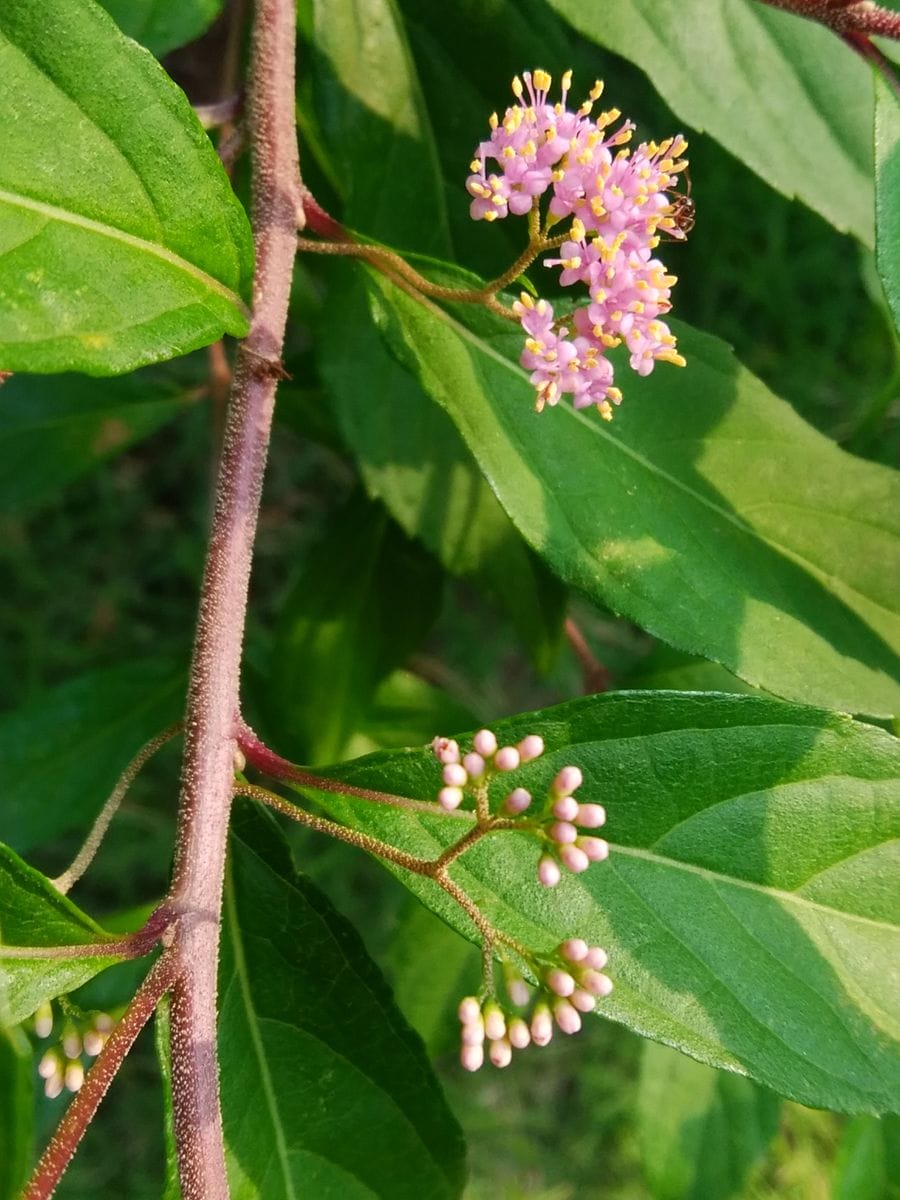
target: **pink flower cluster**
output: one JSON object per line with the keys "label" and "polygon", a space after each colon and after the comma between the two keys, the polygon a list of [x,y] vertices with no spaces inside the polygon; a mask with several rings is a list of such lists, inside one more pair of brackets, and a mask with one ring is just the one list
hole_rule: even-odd
{"label": "pink flower cluster", "polygon": [[[464,798],[464,791],[467,787],[486,785],[493,772],[509,772],[540,756],[544,750],[543,740],[538,735],[528,735],[515,746],[498,746],[497,738],[492,731],[484,729],[474,734],[472,751],[463,755],[457,742],[443,737],[435,738],[432,744],[434,755],[443,765],[442,777],[445,785],[438,794],[438,802],[445,811],[452,811],[459,807]],[[527,796],[526,808],[532,797],[522,789],[516,789],[507,799],[507,805],[512,801],[513,806],[509,811],[517,811],[515,805],[521,802],[522,795]],[[511,798],[519,794],[519,801]]]}
{"label": "pink flower cluster", "polygon": [[[493,998],[483,1002],[473,996],[466,997],[459,1005],[458,1013],[461,1024],[461,1064],[469,1071],[479,1070],[485,1060],[485,1042],[488,1047],[488,1056],[493,1065],[501,1068],[509,1065],[514,1050],[524,1049],[530,1044],[546,1046],[552,1038],[554,1023],[565,1034],[575,1034],[581,1029],[581,1015],[593,1011],[598,999],[608,996],[613,988],[612,981],[602,971],[607,962],[606,952],[598,946],[590,946],[581,938],[570,938],[559,946],[553,956],[540,967],[536,1001],[529,1017],[513,1013]],[[526,1009],[532,1001],[532,991],[518,973],[510,972],[507,979],[507,988],[512,1005]]]}
{"label": "pink flower cluster", "polygon": [[[633,152],[622,148],[631,138],[634,125],[613,108],[592,119],[590,113],[604,86],[598,81],[579,110],[571,111],[565,107],[572,73],[563,75],[561,101],[550,105],[547,97],[552,80],[545,70],[536,70],[512,81],[518,104],[506,110],[502,121],[491,115],[491,137],[478,146],[467,183],[472,218],[490,220],[529,213],[549,191],[549,216],[540,237],[543,247],[552,225],[572,217],[568,237],[554,240],[561,254],[544,265],[560,268],[563,287],[584,283],[591,302],[557,321],[550,303],[523,294],[513,307],[527,335],[521,361],[537,391],[537,409],[556,404],[563,393],[571,394],[575,408],[596,405],[604,419],[611,419],[613,405],[622,401],[607,351],[624,343],[630,354],[630,366],[641,375],[649,375],[658,360],[685,366],[674,336],[661,318],[671,309],[671,289],[676,280],[653,254],[663,233],[676,240],[685,237],[686,196],[676,191],[687,143],[680,134],[660,143],[643,143]],[[488,159],[496,162],[498,170],[488,172]]]}

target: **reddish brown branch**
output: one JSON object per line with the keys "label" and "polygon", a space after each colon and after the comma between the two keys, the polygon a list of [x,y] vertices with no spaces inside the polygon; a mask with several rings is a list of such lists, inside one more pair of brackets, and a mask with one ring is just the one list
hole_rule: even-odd
{"label": "reddish brown branch", "polygon": [[895,38],[900,38],[900,14],[866,0],[795,0],[761,0],[761,2],[793,13],[797,15],[823,24],[842,37],[848,33]]}
{"label": "reddish brown branch", "polygon": [[171,986],[175,975],[175,959],[167,950],[156,962],[141,985],[86,1076],[83,1085],[71,1102],[51,1141],[41,1158],[23,1194],[23,1200],[45,1200],[52,1195],[124,1059],[161,998]]}

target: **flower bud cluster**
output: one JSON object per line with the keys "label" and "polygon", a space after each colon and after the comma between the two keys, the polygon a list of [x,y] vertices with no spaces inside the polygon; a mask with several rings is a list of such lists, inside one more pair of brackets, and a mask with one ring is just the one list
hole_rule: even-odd
{"label": "flower bud cluster", "polygon": [[598,946],[590,946],[580,938],[570,938],[561,944],[553,956],[538,968],[539,982],[534,998],[526,982],[515,973],[507,973],[507,988],[512,1005],[524,1009],[535,1001],[530,1013],[516,1014],[493,998],[483,1002],[473,996],[465,997],[457,1009],[461,1025],[461,1065],[469,1071],[477,1071],[487,1059],[498,1068],[509,1066],[514,1050],[522,1050],[530,1044],[545,1046],[552,1040],[554,1025],[562,1032],[571,1035],[581,1030],[581,1016],[594,1010],[598,999],[608,996],[612,990],[612,981],[602,971],[607,962],[606,952]]}
{"label": "flower bud cluster", "polygon": [[[670,329],[661,318],[671,309],[671,288],[676,280],[653,254],[663,233],[676,241],[685,238],[687,226],[679,218],[690,202],[677,189],[687,143],[681,135],[623,150],[636,127],[613,108],[592,117],[592,110],[604,87],[596,81],[587,101],[573,112],[566,107],[572,72],[563,74],[560,102],[548,103],[551,76],[538,69],[512,81],[517,104],[490,118],[491,137],[478,145],[467,182],[473,219],[494,220],[529,213],[545,193],[550,193],[548,225],[573,217],[569,237],[561,243],[559,258],[546,260],[547,267],[559,267],[561,285],[584,284],[591,302],[558,322],[547,300],[535,301],[525,292],[513,307],[527,336],[521,361],[537,391],[537,409],[556,404],[563,393],[571,394],[576,409],[596,405],[604,419],[612,419],[612,405],[622,401],[607,352],[624,342],[630,354],[630,366],[641,375],[649,375],[658,360],[685,366]],[[489,172],[487,161],[492,159],[499,169]]]}
{"label": "flower bud cluster", "polygon": [[[114,1019],[108,1013],[98,1012],[83,1022],[66,1017],[55,1044],[45,1051],[38,1064],[38,1073],[44,1081],[44,1093],[50,1099],[55,1099],[65,1090],[74,1093],[80,1090],[84,1080],[85,1071],[84,1058],[92,1058],[99,1054],[115,1025]],[[52,1035],[54,1026],[53,1008],[50,1002],[45,1002],[35,1011],[34,1030],[38,1038],[45,1039]]]}
{"label": "flower bud cluster", "polygon": [[[500,746],[494,733],[486,728],[475,733],[471,752],[463,754],[455,740],[440,737],[433,739],[432,750],[439,762],[443,764],[442,778],[444,785],[437,795],[438,804],[446,811],[454,811],[462,804],[466,790],[485,786],[494,774],[513,772],[521,765],[540,757],[544,750],[543,740],[537,735],[528,735],[515,745]],[[505,805],[508,812],[514,813],[523,811],[531,802],[531,795],[522,788],[517,788],[506,798]]]}
{"label": "flower bud cluster", "polygon": [[580,803],[573,794],[583,783],[582,774],[578,767],[563,767],[552,781],[548,802],[550,811],[543,824],[544,835],[548,845],[538,864],[538,880],[546,887],[556,886],[561,880],[561,867],[577,874],[587,870],[591,863],[602,861],[608,857],[610,845],[603,839],[580,831],[584,829],[595,830],[606,822],[606,813],[603,806],[593,803]]}

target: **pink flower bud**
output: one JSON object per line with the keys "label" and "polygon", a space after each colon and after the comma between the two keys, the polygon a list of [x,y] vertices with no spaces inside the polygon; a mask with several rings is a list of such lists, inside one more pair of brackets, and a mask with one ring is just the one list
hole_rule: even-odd
{"label": "pink flower bud", "polygon": [[550,836],[554,841],[561,845],[565,845],[574,844],[578,836],[576,827],[568,822],[560,821],[553,824],[549,830]]}
{"label": "pink flower bud", "polygon": [[531,761],[541,756],[544,751],[544,743],[542,738],[538,735],[528,735],[518,743],[518,749],[520,758],[523,763]]}
{"label": "pink flower bud", "polygon": [[494,760],[494,764],[497,769],[503,771],[511,771],[516,769],[520,764],[520,759],[519,752],[514,746],[504,746],[495,753]]}
{"label": "pink flower bud", "polygon": [[42,1057],[38,1065],[38,1073],[41,1078],[48,1079],[55,1075],[60,1068],[60,1064],[57,1052],[54,1050],[48,1050]]}
{"label": "pink flower bud", "polygon": [[96,1030],[87,1030],[84,1035],[83,1039],[84,1053],[90,1057],[95,1057],[100,1051],[104,1044],[104,1036]]}
{"label": "pink flower bud", "polygon": [[463,791],[458,787],[444,787],[439,792],[437,798],[439,805],[446,811],[452,811],[458,808],[462,802],[463,798]]}
{"label": "pink flower bud", "polygon": [[45,1096],[49,1099],[55,1099],[62,1093],[64,1085],[64,1078],[62,1072],[49,1078],[45,1081],[44,1090]]}
{"label": "pink flower bud", "polygon": [[557,799],[552,808],[554,816],[565,822],[574,822],[578,816],[580,807],[577,801],[571,796],[565,796]]}
{"label": "pink flower bud", "polygon": [[461,1064],[465,1070],[472,1072],[476,1071],[483,1065],[484,1059],[484,1053],[482,1045],[464,1045],[461,1050],[460,1057]]}
{"label": "pink flower bud", "polygon": [[491,1042],[489,1054],[491,1061],[495,1067],[504,1068],[511,1062],[512,1054],[512,1047],[509,1041],[505,1037]]}
{"label": "pink flower bud", "polygon": [[525,811],[531,803],[532,798],[530,793],[525,788],[516,788],[507,796],[504,804],[506,811],[514,815],[517,815]]}
{"label": "pink flower bud", "polygon": [[510,1043],[516,1049],[523,1049],[527,1047],[531,1040],[531,1035],[527,1023],[520,1017],[516,1017],[509,1024],[507,1036]]}
{"label": "pink flower bud", "polygon": [[589,948],[584,960],[584,965],[597,970],[601,970],[608,964],[608,954],[604,949],[598,946],[594,946]]}
{"label": "pink flower bud", "polygon": [[582,784],[583,780],[582,772],[576,766],[568,766],[561,769],[553,781],[552,788],[553,792],[559,797],[570,795],[576,791]]}
{"label": "pink flower bud", "polygon": [[476,752],[485,758],[491,757],[497,751],[497,739],[493,732],[487,729],[482,729],[475,734],[473,740],[473,746]]}
{"label": "pink flower bud", "polygon": [[526,982],[521,977],[512,977],[507,980],[506,985],[508,994],[512,1003],[519,1007],[523,1007],[528,1004],[531,995],[530,990]]}
{"label": "pink flower bud", "polygon": [[432,749],[435,756],[440,762],[445,764],[459,762],[459,746],[454,740],[443,737],[436,737],[432,744]]}
{"label": "pink flower bud", "polygon": [[541,884],[546,887],[553,887],[557,886],[561,878],[561,874],[560,869],[557,863],[552,857],[545,855],[539,860],[538,869],[538,877]]}
{"label": "pink flower bud", "polygon": [[481,755],[475,752],[470,752],[463,757],[463,766],[470,777],[475,778],[479,778],[483,776],[485,769],[485,760]]}
{"label": "pink flower bud", "polygon": [[560,997],[567,997],[571,995],[575,988],[575,981],[571,975],[559,968],[554,968],[548,972],[546,979],[546,983],[550,990]]}
{"label": "pink flower bud", "polygon": [[458,1017],[462,1024],[470,1024],[481,1018],[481,1007],[477,999],[473,996],[467,996],[461,1000],[457,1010]]}
{"label": "pink flower bud", "polygon": [[581,962],[587,955],[589,951],[589,947],[583,939],[577,938],[571,938],[562,943],[558,949],[559,954],[570,962],[575,963]]}
{"label": "pink flower bud", "polygon": [[481,1045],[485,1039],[485,1033],[484,1024],[480,1017],[477,1021],[463,1025],[461,1032],[461,1041],[463,1045]]}
{"label": "pink flower bud", "polygon": [[468,777],[466,769],[460,763],[451,763],[444,766],[442,773],[444,783],[453,787],[462,787],[467,783]]}
{"label": "pink flower bud", "polygon": [[497,1004],[488,1004],[484,1010],[484,1026],[487,1037],[492,1041],[504,1038],[506,1033],[506,1021],[502,1010]]}
{"label": "pink flower bud", "polygon": [[580,873],[584,871],[589,867],[590,861],[585,852],[574,845],[564,845],[560,851],[560,857],[563,863],[568,869],[574,873]]}
{"label": "pink flower bud", "polygon": [[64,1080],[65,1086],[70,1092],[74,1093],[79,1091],[84,1081],[84,1069],[80,1060],[76,1059],[67,1063],[65,1071]]}
{"label": "pink flower bud", "polygon": [[586,828],[598,828],[604,825],[606,820],[606,811],[602,805],[591,803],[579,805],[577,817],[571,818],[580,826]]}
{"label": "pink flower bud", "polygon": [[597,862],[605,860],[609,854],[609,844],[603,839],[590,836],[577,838],[577,846],[584,851],[590,861]]}
{"label": "pink flower bud", "polygon": [[579,1012],[584,1013],[592,1012],[595,1008],[596,1002],[595,997],[585,990],[577,988],[569,998],[570,1002]]}
{"label": "pink flower bud", "polygon": [[593,969],[588,969],[581,974],[580,983],[583,988],[595,996],[602,997],[608,996],[614,987],[609,977]]}
{"label": "pink flower bud", "polygon": [[568,1000],[562,999],[556,1002],[554,1006],[554,1015],[558,1026],[562,1032],[570,1035],[579,1032],[582,1026],[580,1015]]}
{"label": "pink flower bud", "polygon": [[550,1042],[553,1032],[552,1017],[547,1004],[540,1004],[535,1007],[532,1016],[530,1030],[532,1040],[536,1046],[545,1046]]}

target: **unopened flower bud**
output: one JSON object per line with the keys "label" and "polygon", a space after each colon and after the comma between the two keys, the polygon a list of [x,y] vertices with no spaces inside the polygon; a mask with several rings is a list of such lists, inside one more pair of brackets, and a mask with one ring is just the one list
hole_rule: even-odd
{"label": "unopened flower bud", "polygon": [[506,1021],[502,1010],[497,1004],[489,1003],[484,1010],[484,1024],[486,1036],[492,1041],[504,1038],[506,1033]]}
{"label": "unopened flower bud", "polygon": [[541,756],[544,751],[544,743],[542,738],[538,735],[531,734],[527,736],[519,742],[517,747],[521,762],[524,763],[531,761]]}
{"label": "unopened flower bud", "polygon": [[520,764],[520,758],[518,748],[511,746],[504,746],[495,753],[494,760],[494,764],[497,769],[503,771],[511,771],[516,769]]}
{"label": "unopened flower bud", "polygon": [[552,787],[553,792],[559,797],[570,795],[576,791],[583,783],[582,773],[578,767],[572,766],[566,766],[559,771],[553,782]]}
{"label": "unopened flower bud", "polygon": [[579,963],[586,958],[589,951],[589,947],[583,939],[577,938],[570,938],[561,944],[558,949],[559,954],[570,962],[575,963]]}
{"label": "unopened flower bud", "polygon": [[484,1053],[483,1046],[479,1044],[477,1045],[463,1045],[461,1049],[460,1058],[461,1064],[464,1069],[471,1072],[475,1072],[483,1065],[484,1059]]}
{"label": "unopened flower bud", "polygon": [[609,854],[609,845],[605,840],[591,836],[577,838],[577,845],[587,856],[590,861],[597,862],[605,860]]}
{"label": "unopened flower bud", "polygon": [[485,758],[491,757],[497,751],[497,739],[493,732],[487,729],[482,729],[475,734],[473,740],[473,745],[474,749],[477,753]]}
{"label": "unopened flower bud", "polygon": [[442,773],[442,777],[445,784],[454,787],[462,787],[467,783],[468,779],[467,770],[459,763],[451,763],[444,766]]}
{"label": "unopened flower bud", "polygon": [[509,1024],[507,1037],[511,1045],[516,1049],[523,1049],[527,1047],[531,1040],[531,1035],[527,1023],[520,1017],[515,1017]]}
{"label": "unopened flower bud", "polygon": [[61,1066],[58,1054],[54,1048],[45,1052],[39,1062],[37,1070],[40,1077],[46,1079],[50,1078],[59,1071]]}
{"label": "unopened flower bud", "polygon": [[546,887],[553,887],[557,886],[561,878],[561,871],[556,861],[548,855],[541,857],[538,866],[538,877],[541,884]]}
{"label": "unopened flower bud", "polygon": [[604,949],[598,946],[588,948],[588,952],[584,959],[584,966],[598,970],[602,970],[608,964],[608,954]]}
{"label": "unopened flower bud", "polygon": [[581,1013],[588,1013],[594,1011],[596,1003],[595,997],[587,991],[577,987],[569,998],[570,1003]]}
{"label": "unopened flower bud", "polygon": [[470,777],[475,779],[480,778],[484,775],[485,769],[485,760],[481,755],[475,752],[470,752],[463,757],[463,766]]}
{"label": "unopened flower bud", "polygon": [[432,749],[435,756],[441,763],[446,764],[458,762],[460,756],[459,747],[456,741],[443,737],[436,737],[432,744]]}
{"label": "unopened flower bud", "polygon": [[580,1031],[582,1023],[579,1013],[568,1000],[560,999],[554,1005],[554,1015],[558,1026],[562,1032],[571,1035]]}
{"label": "unopened flower bud", "polygon": [[481,1045],[485,1039],[485,1033],[484,1024],[480,1017],[475,1022],[469,1023],[462,1026],[461,1035],[461,1041],[463,1045]]}
{"label": "unopened flower bud", "polygon": [[590,861],[585,852],[572,844],[562,846],[560,853],[560,857],[563,863],[568,869],[574,873],[580,873],[588,869]]}
{"label": "unopened flower bud", "polygon": [[84,1033],[83,1040],[84,1053],[91,1057],[95,1057],[99,1053],[103,1046],[105,1041],[105,1036],[96,1030],[90,1029]]}
{"label": "unopened flower bud", "polygon": [[576,818],[573,818],[578,825],[585,828],[598,828],[605,824],[606,818],[606,811],[602,805],[591,803],[578,805],[578,813]]}
{"label": "unopened flower bud", "polygon": [[603,997],[609,995],[613,988],[612,981],[605,975],[596,970],[588,969],[581,974],[579,981],[582,987],[594,996]]}
{"label": "unopened flower bud", "polygon": [[462,1024],[470,1024],[481,1018],[481,1007],[476,997],[472,996],[467,996],[460,1001],[457,1011],[458,1018]]}
{"label": "unopened flower bud", "polygon": [[463,791],[458,787],[444,787],[439,791],[437,799],[440,806],[446,811],[453,811],[459,807],[463,800]]}
{"label": "unopened flower bud", "polygon": [[552,840],[561,845],[565,845],[574,844],[578,836],[576,827],[570,823],[565,821],[558,821],[552,825],[549,831]]}
{"label": "unopened flower bud", "polygon": [[53,1026],[53,1010],[50,1002],[46,1001],[41,1004],[36,1011],[34,1017],[34,1027],[36,1036],[41,1039],[49,1037],[52,1032]]}
{"label": "unopened flower bud", "polygon": [[571,975],[559,968],[554,968],[546,975],[546,983],[550,990],[560,997],[567,997],[571,995],[575,988],[575,981]]}
{"label": "unopened flower bud", "polygon": [[65,1069],[64,1080],[65,1087],[72,1093],[79,1091],[84,1081],[84,1069],[82,1063],[78,1058],[68,1062]]}
{"label": "unopened flower bud", "polygon": [[557,799],[552,808],[553,814],[559,819],[566,822],[574,822],[579,814],[580,806],[573,796],[565,796]]}
{"label": "unopened flower bud", "polygon": [[549,1007],[545,1004],[540,1004],[535,1007],[532,1017],[530,1026],[531,1038],[536,1046],[546,1046],[552,1038],[553,1028],[552,1017]]}
{"label": "unopened flower bud", "polygon": [[78,1032],[70,1027],[65,1032],[62,1041],[63,1050],[67,1059],[75,1059],[81,1054],[82,1048],[82,1041]]}
{"label": "unopened flower bud", "polygon": [[507,796],[504,805],[506,811],[513,815],[518,815],[524,811],[530,806],[532,798],[530,793],[525,788],[516,788]]}
{"label": "unopened flower bud", "polygon": [[513,976],[507,979],[506,984],[508,994],[512,1003],[519,1007],[523,1007],[528,1004],[531,995],[530,990],[525,980],[517,976]]}
{"label": "unopened flower bud", "polygon": [[44,1087],[45,1096],[49,1099],[55,1099],[61,1095],[64,1087],[64,1077],[61,1071],[46,1079]]}
{"label": "unopened flower bud", "polygon": [[509,1041],[505,1037],[491,1042],[489,1054],[492,1064],[500,1069],[508,1066],[511,1061],[512,1055],[512,1047]]}

